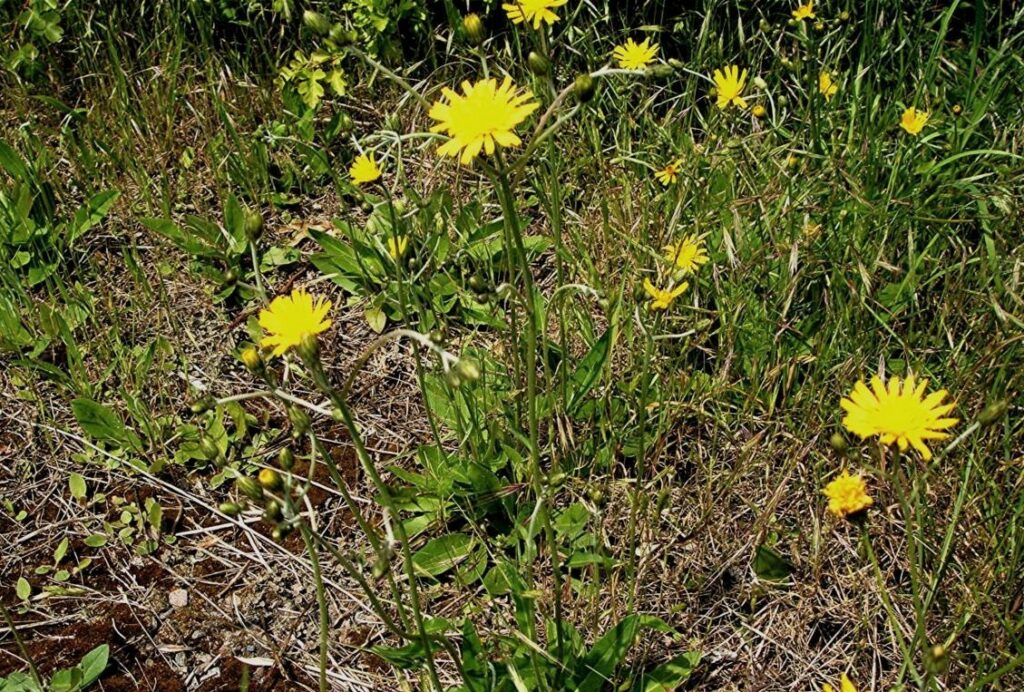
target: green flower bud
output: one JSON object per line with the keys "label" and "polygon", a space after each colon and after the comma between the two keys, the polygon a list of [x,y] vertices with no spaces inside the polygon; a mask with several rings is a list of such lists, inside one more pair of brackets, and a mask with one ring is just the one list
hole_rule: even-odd
{"label": "green flower bud", "polygon": [[776,102],[780,108],[784,108],[788,103],[788,98],[784,95],[780,95],[776,98]]}
{"label": "green flower bud", "polygon": [[291,527],[285,524],[279,524],[272,529],[271,534],[272,539],[279,542],[288,536],[292,531]]}
{"label": "green flower bud", "polygon": [[309,416],[304,409],[297,406],[292,406],[288,408],[288,416],[293,428],[293,435],[300,436],[305,434],[310,430],[311,421]]}
{"label": "green flower bud", "polygon": [[236,516],[241,512],[242,508],[239,504],[232,502],[225,502],[220,504],[218,508],[220,512],[230,517]]}
{"label": "green flower bud", "polygon": [[274,491],[278,490],[282,487],[283,483],[281,476],[276,470],[268,468],[262,468],[258,475],[258,481],[260,486],[267,490]]}
{"label": "green flower bud", "polygon": [[208,395],[203,395],[203,396],[191,404],[190,409],[194,414],[202,414],[214,408],[215,402],[212,396]]}
{"label": "green flower bud", "polygon": [[767,88],[767,82],[760,76],[756,76],[753,80],[753,84],[759,89],[763,90]]}
{"label": "green flower bud", "polygon": [[977,420],[983,426],[989,426],[999,421],[1008,411],[1008,400],[1000,400],[989,404],[979,414]]}
{"label": "green flower bud", "polygon": [[675,71],[670,65],[664,64],[658,64],[648,67],[645,71],[645,76],[657,79],[666,79],[672,76]]}
{"label": "green flower bud", "polygon": [[596,87],[593,79],[587,72],[576,77],[574,84],[574,92],[579,102],[584,103],[589,102],[595,96]]}
{"label": "green flower bud", "polygon": [[281,468],[289,472],[294,467],[294,454],[290,447],[286,447],[281,449],[278,456],[278,462]]}
{"label": "green flower bud", "polygon": [[467,14],[463,19],[463,28],[471,45],[476,46],[482,45],[487,38],[486,29],[480,17],[475,13]]}
{"label": "green flower bud", "polygon": [[247,238],[251,241],[258,240],[262,234],[264,226],[264,221],[262,215],[255,211],[251,210],[247,210],[245,214],[245,230]]}
{"label": "green flower bud", "polygon": [[761,32],[766,33],[771,29],[771,24],[763,16],[759,23],[759,28]]}
{"label": "green flower bud", "polygon": [[296,349],[299,355],[304,361],[311,362],[316,361],[319,356],[319,343],[316,335],[312,334],[306,334]]}
{"label": "green flower bud", "polygon": [[464,358],[460,358],[454,367],[458,372],[460,379],[466,382],[474,382],[479,379],[481,373],[476,363],[470,359]]}
{"label": "green flower bud", "polygon": [[530,69],[536,76],[543,76],[547,74],[550,69],[550,62],[542,55],[535,51],[531,51],[528,56],[527,62]]}
{"label": "green flower bud", "polygon": [[256,501],[261,501],[264,496],[263,488],[259,482],[248,476],[241,476],[235,479],[235,485],[239,492],[251,500]]}
{"label": "green flower bud", "polygon": [[272,523],[280,521],[283,516],[282,508],[279,502],[275,500],[269,500],[266,504],[264,510],[264,520]]}
{"label": "green flower bud", "polygon": [[323,35],[328,34],[331,30],[331,25],[328,19],[321,13],[311,10],[305,10],[303,13],[303,22],[306,27],[315,33]]}
{"label": "green flower bud", "polygon": [[848,449],[848,445],[844,436],[841,433],[837,432],[830,437],[830,444],[835,451],[840,454],[845,454]]}

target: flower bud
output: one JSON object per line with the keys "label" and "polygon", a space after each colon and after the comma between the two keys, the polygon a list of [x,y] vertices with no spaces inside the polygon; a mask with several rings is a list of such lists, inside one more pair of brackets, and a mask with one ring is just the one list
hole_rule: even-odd
{"label": "flower bud", "polygon": [[290,447],[285,447],[280,450],[278,457],[279,466],[286,471],[290,471],[294,465],[294,454]]}
{"label": "flower bud", "polygon": [[824,30],[825,26],[823,21],[818,20],[814,25],[814,29],[819,32]]}
{"label": "flower bud", "polygon": [[776,99],[777,104],[780,108],[784,108],[788,103],[788,98],[784,95],[779,95]]}
{"label": "flower bud", "polygon": [[298,437],[305,434],[310,430],[311,421],[309,415],[301,408],[297,406],[292,406],[288,408],[288,416],[293,428],[293,434]]}
{"label": "flower bud", "polygon": [[593,78],[587,73],[578,75],[574,83],[574,92],[579,102],[584,103],[588,102],[594,97],[596,88]]}
{"label": "flower bud", "polygon": [[766,33],[772,28],[770,23],[766,18],[762,17],[759,23],[759,30],[764,33]]}
{"label": "flower bud", "polygon": [[527,62],[530,69],[536,76],[543,76],[547,74],[550,68],[550,63],[546,58],[536,51],[531,51],[528,55]]}
{"label": "flower bud", "polygon": [[657,79],[666,79],[672,76],[676,72],[669,64],[657,64],[649,67],[645,70],[645,76]]}
{"label": "flower bud", "polygon": [[752,111],[752,115],[757,118],[763,118],[766,116],[767,112],[764,106],[760,104],[758,104],[753,107]]}
{"label": "flower bud", "polygon": [[214,408],[215,402],[212,396],[208,395],[205,395],[192,403],[190,407],[191,412],[195,414],[202,414]]}
{"label": "flower bud", "polygon": [[471,45],[479,46],[487,39],[485,27],[480,17],[475,13],[467,14],[463,19],[463,28]]}
{"label": "flower bud", "polygon": [[260,486],[267,490],[274,491],[279,490],[282,486],[282,479],[280,475],[276,470],[268,468],[262,468],[258,475],[258,481]]}
{"label": "flower bud", "polygon": [[262,215],[255,211],[251,210],[247,210],[245,214],[245,230],[247,238],[251,241],[259,240],[263,232],[264,222]]}
{"label": "flower bud", "polygon": [[763,90],[767,88],[767,82],[760,76],[756,76],[753,80],[753,84],[759,89]]}
{"label": "flower bud", "polygon": [[272,539],[276,541],[281,541],[289,535],[292,531],[291,527],[286,524],[279,524],[272,529],[271,534]]}
{"label": "flower bud", "polygon": [[962,106],[959,104],[954,104],[951,110],[954,115],[960,115],[962,111]]}
{"label": "flower bud", "polygon": [[830,437],[830,444],[835,451],[840,454],[845,454],[848,449],[848,445],[844,436],[841,433],[837,432]]}
{"label": "flower bud", "polygon": [[264,495],[263,488],[257,481],[250,477],[246,476],[241,476],[235,479],[235,485],[239,492],[251,500],[256,501],[261,501]]}
{"label": "flower bud", "polygon": [[319,356],[319,343],[316,335],[312,334],[306,334],[302,339],[297,348],[298,355],[305,361],[316,361]]}
{"label": "flower bud", "polygon": [[220,450],[215,441],[212,437],[204,433],[199,440],[200,449],[205,458],[212,461],[218,458],[220,454]]}
{"label": "flower bud", "polygon": [[454,366],[462,380],[466,382],[474,382],[479,379],[481,374],[478,366],[473,360],[465,358],[460,358]]}
{"label": "flower bud", "polygon": [[282,509],[280,503],[276,500],[271,499],[266,504],[264,510],[264,519],[269,522],[276,522],[281,520],[283,516]]}
{"label": "flower bud", "polygon": [[997,422],[1007,413],[1008,407],[1008,401],[1004,399],[989,404],[978,414],[977,422],[983,426],[989,426]]}
{"label": "flower bud", "polygon": [[303,22],[306,27],[315,33],[323,35],[328,34],[332,28],[328,19],[321,13],[311,10],[305,10],[303,13]]}
{"label": "flower bud", "polygon": [[850,18],[850,14],[848,11],[844,10],[838,16],[839,21],[844,22],[849,20]]}
{"label": "flower bud", "polygon": [[261,373],[264,368],[264,362],[258,350],[254,346],[249,346],[242,351],[241,355],[241,359],[246,368],[255,374]]}
{"label": "flower bud", "polygon": [[241,512],[242,508],[239,504],[232,502],[225,502],[220,504],[218,508],[220,512],[230,517],[236,516]]}

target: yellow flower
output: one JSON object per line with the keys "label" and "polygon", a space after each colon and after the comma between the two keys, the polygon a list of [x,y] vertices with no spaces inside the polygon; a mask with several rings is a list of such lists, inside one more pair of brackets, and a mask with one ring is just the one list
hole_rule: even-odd
{"label": "yellow flower", "polygon": [[704,246],[703,238],[690,234],[677,244],[669,244],[663,247],[664,257],[685,273],[693,273],[702,265],[710,261]]}
{"label": "yellow flower", "polygon": [[666,290],[659,289],[653,285],[649,279],[645,278],[643,284],[645,292],[651,297],[651,301],[649,305],[649,310],[665,310],[669,308],[674,300],[688,288],[688,282],[681,282],[677,287]]}
{"label": "yellow flower", "polygon": [[724,75],[721,69],[714,70],[713,78],[717,88],[717,106],[723,110],[732,104],[744,109],[747,105],[741,94],[744,89],[749,70],[743,69],[742,74],[737,66],[732,65],[724,68]]}
{"label": "yellow flower", "polygon": [[767,110],[762,104],[758,104],[753,107],[752,112],[753,116],[757,118],[764,118],[767,114]]}
{"label": "yellow flower", "polygon": [[838,517],[843,518],[861,511],[873,505],[873,499],[868,495],[864,479],[858,475],[850,475],[845,469],[840,475],[826,485],[823,492],[829,500],[828,505],[828,510]]}
{"label": "yellow flower", "polygon": [[815,18],[815,15],[813,7],[813,0],[809,0],[806,4],[799,5],[792,13],[793,18],[798,21],[809,18]]}
{"label": "yellow flower", "polygon": [[923,398],[928,381],[917,382],[911,373],[904,382],[895,376],[889,378],[888,389],[877,375],[872,377],[870,389],[860,380],[848,397],[841,400],[840,405],[847,414],[843,419],[843,424],[846,429],[864,439],[876,435],[885,446],[896,443],[902,452],[912,445],[927,461],[933,457],[924,440],[944,440],[950,435],[943,431],[956,425],[959,419],[943,417],[954,408],[955,403],[941,404],[947,395],[946,390],[939,390]]}
{"label": "yellow flower", "polygon": [[392,259],[397,260],[404,256],[408,246],[408,237],[404,235],[396,237],[388,237],[386,240],[387,250]]}
{"label": "yellow flower", "polygon": [[372,153],[368,155],[364,153],[359,155],[353,162],[349,169],[349,174],[354,184],[359,185],[370,183],[377,180],[381,177],[382,172],[376,161],[375,157]]}
{"label": "yellow flower", "polygon": [[630,37],[625,44],[616,46],[613,51],[613,57],[617,59],[621,68],[629,70],[639,70],[644,68],[649,64],[654,61],[659,47],[658,44],[650,44],[650,39],[646,38],[639,45]]}
{"label": "yellow flower", "polygon": [[903,113],[901,119],[901,127],[910,134],[915,135],[920,133],[929,119],[929,112],[917,110],[915,107],[909,107]]}
{"label": "yellow flower", "polygon": [[833,96],[838,92],[838,86],[827,71],[823,71],[819,74],[818,87],[820,93],[825,97],[826,101],[830,101]]}
{"label": "yellow flower", "polygon": [[517,146],[522,142],[512,130],[538,108],[539,104],[531,100],[533,96],[530,91],[518,92],[510,77],[506,77],[500,87],[495,79],[485,79],[472,84],[467,81],[462,82],[462,95],[447,87],[443,89],[443,99],[433,103],[428,115],[439,123],[431,127],[431,132],[443,132],[452,138],[438,148],[438,154],[444,156],[457,156],[461,150],[461,163],[468,164],[483,150],[488,154],[493,154],[496,144],[504,147]]}
{"label": "yellow flower", "polygon": [[[840,680],[840,692],[857,692],[857,690],[847,675],[843,673]],[[823,686],[823,692],[835,692],[833,687],[826,682]]]}
{"label": "yellow flower", "polygon": [[559,20],[558,15],[553,12],[552,8],[560,7],[566,4],[567,0],[519,0],[513,3],[504,3],[502,6],[510,20],[515,24],[526,22],[532,22],[534,30],[540,29],[542,22],[552,24]]}
{"label": "yellow flower", "polygon": [[666,187],[675,183],[678,178],[679,170],[683,163],[683,159],[680,158],[668,164],[662,169],[655,172],[656,179]]}
{"label": "yellow flower", "polygon": [[304,337],[321,333],[330,327],[332,321],[326,317],[332,306],[330,301],[320,298],[315,299],[303,289],[296,289],[288,296],[278,296],[271,303],[269,307],[260,311],[258,320],[260,325],[268,334],[259,342],[262,347],[273,347],[273,356],[283,355],[291,348],[299,346]]}

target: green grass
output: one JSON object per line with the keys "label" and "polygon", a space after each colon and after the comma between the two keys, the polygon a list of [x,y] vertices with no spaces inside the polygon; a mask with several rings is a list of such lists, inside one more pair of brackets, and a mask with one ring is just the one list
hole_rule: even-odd
{"label": "green grass", "polygon": [[[472,47],[456,2],[419,4],[378,34],[362,15],[317,7],[356,41],[318,34],[291,4],[169,2],[135,11],[62,8],[63,38],[50,44],[4,8],[9,53],[30,40],[43,47],[35,66],[4,71],[0,163],[0,308],[5,427],[45,430],[11,473],[12,486],[86,471],[108,495],[177,488],[197,526],[238,519],[236,540],[261,532],[299,556],[307,631],[280,646],[292,682],[435,687],[482,689],[661,689],[686,679],[694,689],[819,688],[847,671],[860,689],[1016,689],[1024,679],[1021,386],[1024,357],[1021,287],[1023,14],[979,4],[816,3],[816,21],[790,22],[790,7],[765,15],[743,4],[654,2],[567,4],[544,32],[510,24],[496,2],[483,12],[489,40]],[[839,402],[860,378],[914,374],[951,393],[960,423],[930,463],[845,433]],[[467,167],[439,157],[425,103],[482,74],[509,74],[542,104],[517,130],[525,143]],[[297,285],[332,299],[334,327],[321,337],[320,350],[244,370],[237,356],[260,337],[258,310]],[[711,257],[667,311],[649,311],[643,278],[664,286],[672,274],[660,248],[695,233]],[[617,42],[647,36],[661,45],[659,68],[599,75],[594,99],[582,104],[571,86],[579,73],[601,71]],[[95,552],[113,565],[140,551],[166,561],[195,538],[139,518],[140,532]],[[875,504],[859,522],[831,517],[821,489],[844,468],[865,474]],[[311,66],[290,82],[277,77],[299,49],[345,71],[347,93],[304,102]],[[750,70],[745,96],[766,113],[716,108],[710,73],[730,63]],[[34,593],[55,593],[32,551],[13,556],[4,583],[28,576]],[[382,184],[354,187],[346,172],[354,156],[370,149],[384,165]],[[55,616],[46,600],[3,599],[23,623]],[[110,190],[121,195],[80,233],[76,212]],[[16,528],[29,544],[53,538],[42,511]],[[920,136],[903,132],[898,121],[908,105],[931,113]],[[356,611],[374,632],[351,647],[338,634]],[[243,492],[266,466],[279,468],[285,488]],[[99,500],[72,511],[80,534],[104,505]],[[679,158],[679,181],[663,187],[653,173]],[[257,589],[264,565],[230,556]],[[817,91],[822,69],[839,84],[831,100]],[[549,73],[530,72],[530,50],[548,56]],[[564,92],[541,137],[533,137],[541,114]],[[396,262],[386,243],[402,235],[410,249]],[[984,408],[1000,401],[1008,412],[974,425]],[[101,582],[95,567],[71,578],[82,586]],[[5,491],[6,512],[16,515],[24,499]],[[280,449],[292,448],[298,465],[281,464]]]}

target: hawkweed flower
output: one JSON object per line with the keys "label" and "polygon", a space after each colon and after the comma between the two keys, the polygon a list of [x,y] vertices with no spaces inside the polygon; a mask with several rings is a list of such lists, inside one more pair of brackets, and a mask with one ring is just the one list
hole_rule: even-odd
{"label": "hawkweed flower", "polygon": [[658,44],[651,44],[649,38],[645,38],[642,43],[637,43],[630,37],[624,44],[616,46],[613,51],[613,56],[618,62],[621,69],[634,70],[641,70],[654,61],[659,48]]}
{"label": "hawkweed flower", "polygon": [[794,20],[801,21],[810,18],[815,18],[815,13],[813,7],[813,0],[809,0],[804,4],[799,5],[792,13]]}
{"label": "hawkweed flower", "polygon": [[873,505],[873,499],[867,494],[866,483],[860,475],[852,475],[844,470],[841,474],[825,486],[823,492],[828,499],[828,510],[838,517],[843,518],[861,511]]}
{"label": "hawkweed flower", "polygon": [[534,29],[539,30],[543,22],[553,24],[561,19],[552,9],[565,5],[568,0],[519,0],[512,3],[504,3],[502,6],[508,17],[515,24],[526,23],[532,23]]}
{"label": "hawkweed flower", "polygon": [[354,184],[361,185],[371,183],[381,178],[382,172],[375,158],[374,154],[367,154],[363,153],[356,157],[349,169],[349,174]]}
{"label": "hawkweed flower", "polygon": [[522,140],[512,131],[539,107],[530,91],[519,92],[510,77],[506,77],[500,87],[496,79],[485,79],[472,84],[466,80],[462,84],[462,95],[447,87],[443,89],[443,98],[432,105],[428,116],[438,122],[430,131],[446,133],[451,139],[438,148],[438,154],[444,156],[455,156],[461,153],[460,160],[463,164],[471,163],[483,150],[489,155],[494,153],[496,145],[505,147],[518,146]]}
{"label": "hawkweed flower", "polygon": [[[857,689],[847,675],[843,673],[840,679],[840,692],[857,692]],[[835,689],[830,684],[826,683],[823,686],[823,692],[835,692]]]}
{"label": "hawkweed flower", "polygon": [[909,107],[902,113],[900,125],[907,132],[912,135],[918,135],[923,129],[930,117],[928,112],[919,110],[914,107]]}
{"label": "hawkweed flower", "polygon": [[756,118],[763,118],[767,115],[767,111],[765,107],[760,104],[756,104],[752,109],[752,115]]}
{"label": "hawkweed flower", "polygon": [[389,255],[393,260],[397,260],[404,256],[408,247],[408,237],[404,235],[396,237],[387,237],[386,242],[387,250]]}
{"label": "hawkweed flower", "polygon": [[678,296],[684,292],[688,287],[688,282],[683,281],[678,286],[664,290],[655,287],[649,279],[645,278],[643,284],[644,290],[651,299],[649,309],[653,311],[662,310],[667,310]]}
{"label": "hawkweed flower", "polygon": [[680,169],[684,160],[680,158],[668,164],[663,168],[655,172],[655,178],[663,185],[667,187],[677,181]]}
{"label": "hawkweed flower", "polygon": [[690,233],[677,244],[669,244],[663,247],[663,252],[666,259],[685,273],[694,273],[702,265],[710,261],[705,249],[703,238]]}
{"label": "hawkweed flower", "polygon": [[741,70],[735,65],[724,67],[724,74],[722,69],[716,69],[712,75],[717,89],[717,104],[720,109],[724,110],[731,104],[743,109],[747,108],[747,102],[741,97],[748,75],[748,69]]}
{"label": "hawkweed flower", "polygon": [[824,96],[826,101],[830,101],[833,96],[838,92],[838,85],[827,71],[821,71],[819,75],[818,84],[819,93],[820,93]]}
{"label": "hawkweed flower", "polygon": [[306,336],[314,336],[328,329],[333,322],[327,317],[332,305],[330,301],[320,298],[315,299],[303,289],[296,289],[289,295],[276,297],[267,308],[260,311],[258,320],[260,325],[266,333],[260,343],[261,347],[273,347],[272,356],[279,356],[300,345]]}
{"label": "hawkweed flower", "polygon": [[925,397],[924,393],[928,383],[927,379],[917,382],[912,373],[904,381],[896,376],[890,377],[887,387],[878,376],[872,376],[870,389],[863,381],[858,381],[851,393],[840,401],[840,406],[847,413],[843,420],[844,427],[861,438],[878,437],[882,444],[888,445],[897,444],[901,452],[912,446],[927,460],[933,458],[925,440],[943,440],[950,436],[944,431],[958,424],[959,419],[944,417],[955,407],[954,403],[942,404],[948,393],[944,390],[938,390]]}

